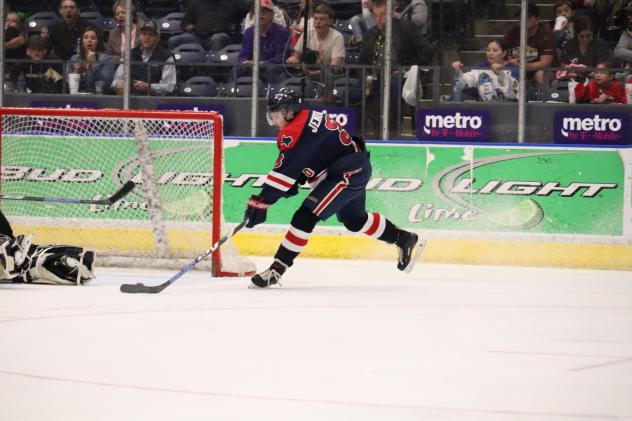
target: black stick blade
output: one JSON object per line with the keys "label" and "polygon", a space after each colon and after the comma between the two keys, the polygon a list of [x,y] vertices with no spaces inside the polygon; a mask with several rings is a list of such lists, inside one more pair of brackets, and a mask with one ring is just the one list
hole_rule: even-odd
{"label": "black stick blade", "polygon": [[122,284],[120,287],[120,291],[124,293],[129,293],[133,294],[138,293],[147,293],[149,294],[162,292],[161,291],[167,286],[163,284],[155,286],[147,286],[141,283],[135,284]]}
{"label": "black stick blade", "polygon": [[123,198],[125,196],[135,187],[135,183],[133,181],[129,180],[121,187],[121,189],[107,199],[108,204],[112,204]]}

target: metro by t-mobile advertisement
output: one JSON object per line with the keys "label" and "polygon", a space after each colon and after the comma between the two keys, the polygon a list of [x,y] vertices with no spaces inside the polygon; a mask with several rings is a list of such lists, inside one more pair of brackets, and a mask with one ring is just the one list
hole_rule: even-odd
{"label": "metro by t-mobile advertisement", "polygon": [[556,143],[569,144],[597,144],[622,145],[630,143],[629,117],[628,114],[608,112],[593,112],[556,112],[554,120],[554,140]]}
{"label": "metro by t-mobile advertisement", "polygon": [[416,125],[417,139],[421,140],[440,141],[486,141],[490,140],[489,130],[490,122],[490,117],[489,112],[485,111],[466,110],[426,109],[422,109],[417,112],[417,120]]}
{"label": "metro by t-mobile advertisement", "polygon": [[320,112],[324,112],[334,117],[336,121],[342,128],[346,129],[348,133],[355,134],[357,127],[356,120],[357,122],[356,110],[351,107],[327,107],[309,106],[309,108]]}

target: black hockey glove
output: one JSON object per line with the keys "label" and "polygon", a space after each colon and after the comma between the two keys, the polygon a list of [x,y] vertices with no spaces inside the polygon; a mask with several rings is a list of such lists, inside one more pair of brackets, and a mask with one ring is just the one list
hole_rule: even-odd
{"label": "black hockey glove", "polygon": [[294,184],[286,193],[286,197],[291,197],[297,195],[299,191],[300,186],[301,186],[306,183],[308,177],[301,173]]}
{"label": "black hockey glove", "polygon": [[248,223],[246,225],[247,228],[252,228],[257,225],[264,222],[266,219],[267,208],[269,207],[269,204],[265,203],[260,195],[254,195],[249,198],[247,208],[244,217],[248,219]]}

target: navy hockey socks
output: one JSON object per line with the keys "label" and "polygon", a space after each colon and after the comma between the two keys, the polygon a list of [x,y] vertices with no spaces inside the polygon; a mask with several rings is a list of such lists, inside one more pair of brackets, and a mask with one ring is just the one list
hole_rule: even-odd
{"label": "navy hockey socks", "polygon": [[274,257],[288,267],[292,266],[294,260],[300,253],[307,244],[309,237],[319,220],[310,210],[302,205],[295,213],[292,219],[290,227]]}
{"label": "navy hockey socks", "polygon": [[379,213],[369,213],[366,221],[360,230],[360,232],[372,237],[390,244],[394,244],[398,237],[400,230],[389,220]]}

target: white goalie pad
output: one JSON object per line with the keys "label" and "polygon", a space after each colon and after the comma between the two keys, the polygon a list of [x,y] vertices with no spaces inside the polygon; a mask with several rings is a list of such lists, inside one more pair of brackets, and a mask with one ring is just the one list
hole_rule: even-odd
{"label": "white goalie pad", "polygon": [[27,254],[30,247],[32,238],[30,235],[26,236],[20,235],[14,238],[4,235],[0,235],[0,279],[13,279],[17,277],[21,274],[21,269],[27,257]]}
{"label": "white goalie pad", "polygon": [[35,246],[30,251],[28,269],[24,274],[24,278],[25,282],[32,283],[66,285],[77,285],[84,284],[94,278],[93,268],[94,258],[94,252],[79,247],[69,246]]}

